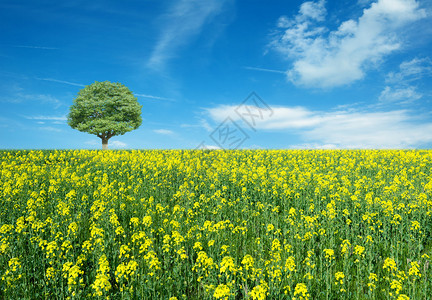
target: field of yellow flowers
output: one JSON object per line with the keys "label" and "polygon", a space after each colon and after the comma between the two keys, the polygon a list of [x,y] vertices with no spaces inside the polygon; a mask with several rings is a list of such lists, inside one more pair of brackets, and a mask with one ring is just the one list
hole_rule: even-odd
{"label": "field of yellow flowers", "polygon": [[5,151],[0,151],[0,299],[17,299],[65,298],[74,299],[96,297],[118,299],[405,299],[431,299],[432,289],[432,151],[374,151],[241,150],[235,151],[168,150],[126,151]]}

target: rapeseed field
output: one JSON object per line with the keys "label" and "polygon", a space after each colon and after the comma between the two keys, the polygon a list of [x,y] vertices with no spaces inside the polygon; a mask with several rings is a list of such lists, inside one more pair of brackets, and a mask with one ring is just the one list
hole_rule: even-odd
{"label": "rapeseed field", "polygon": [[432,151],[362,150],[253,150],[212,151],[190,150],[102,151],[0,151],[0,298],[5,299],[77,299],[98,297],[102,299],[390,299],[430,299],[432,292]]}

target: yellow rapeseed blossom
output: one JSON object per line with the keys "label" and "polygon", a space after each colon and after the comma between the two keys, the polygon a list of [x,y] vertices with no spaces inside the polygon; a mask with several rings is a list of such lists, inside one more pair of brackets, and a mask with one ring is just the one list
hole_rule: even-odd
{"label": "yellow rapeseed blossom", "polygon": [[242,260],[241,264],[243,265],[245,270],[248,270],[252,268],[254,264],[254,260],[252,256],[250,255],[245,255]]}
{"label": "yellow rapeseed blossom", "polygon": [[340,284],[341,285],[343,284],[343,280],[345,277],[344,273],[342,272],[336,272],[335,275],[335,281],[336,279],[335,283],[336,285]]}
{"label": "yellow rapeseed blossom", "polygon": [[391,271],[396,271],[397,269],[396,263],[393,258],[386,258],[383,265],[383,269]]}
{"label": "yellow rapeseed blossom", "polygon": [[103,294],[111,289],[111,285],[109,281],[110,277],[109,273],[110,269],[108,261],[105,254],[103,254],[99,259],[99,267],[97,272],[96,279],[92,286],[95,291],[94,296],[102,296]]}
{"label": "yellow rapeseed blossom", "polygon": [[323,251],[325,254],[325,258],[329,260],[330,260],[330,261],[335,259],[334,252],[334,250],[332,249],[324,249]]}
{"label": "yellow rapeseed blossom", "polygon": [[213,295],[216,299],[222,299],[227,300],[230,295],[230,289],[227,285],[223,284],[219,284],[216,288]]}
{"label": "yellow rapeseed blossom", "polygon": [[[2,150],[0,156],[0,273],[3,298],[12,299],[39,297],[50,299],[60,295],[66,299],[92,298],[185,299],[192,297],[207,299],[231,299],[242,296],[248,299],[290,299],[389,298],[394,299],[425,298],[432,287],[432,261],[429,253],[427,220],[432,216],[432,150],[125,150],[107,151],[85,150]],[[43,282],[39,286],[30,282]]]}
{"label": "yellow rapeseed blossom", "polygon": [[220,264],[220,271],[221,273],[225,273],[229,270],[230,272],[235,273],[236,271],[236,267],[233,258],[229,256],[225,256],[222,260]]}
{"label": "yellow rapeseed blossom", "polygon": [[294,295],[293,300],[298,299],[302,299],[306,300],[309,299],[310,295],[308,292],[308,290],[306,284],[302,283],[297,283],[294,290]]}
{"label": "yellow rapeseed blossom", "polygon": [[261,281],[260,284],[254,287],[249,294],[250,298],[254,300],[265,300],[268,292],[268,285],[265,281]]}
{"label": "yellow rapeseed blossom", "polygon": [[414,277],[414,278],[419,277],[421,277],[420,268],[419,263],[415,261],[412,261],[411,264],[411,266],[408,272],[408,274]]}

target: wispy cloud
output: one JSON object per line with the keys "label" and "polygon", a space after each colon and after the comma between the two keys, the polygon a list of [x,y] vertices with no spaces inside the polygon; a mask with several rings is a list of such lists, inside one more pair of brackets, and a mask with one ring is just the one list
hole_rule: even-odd
{"label": "wispy cloud", "polygon": [[[117,149],[126,148],[128,147],[128,144],[117,140],[110,140],[108,143],[108,147],[111,148]],[[93,139],[85,142],[83,142],[87,145],[94,147],[101,147],[101,140]]]}
{"label": "wispy cloud", "polygon": [[62,132],[62,130],[58,128],[50,126],[45,126],[41,127],[37,127],[41,130],[55,132]]}
{"label": "wispy cloud", "polygon": [[385,81],[387,84],[384,88],[379,97],[379,101],[382,103],[389,103],[408,104],[423,97],[423,94],[416,89],[418,88],[413,85],[416,81],[421,79],[426,76],[432,76],[432,61],[428,58],[414,58],[414,59],[402,62],[397,71],[388,73]]}
{"label": "wispy cloud", "polygon": [[65,116],[45,116],[39,115],[37,116],[23,116],[27,119],[34,120],[38,120],[55,121],[66,121],[67,119],[67,117]]}
{"label": "wispy cloud", "polygon": [[[418,147],[432,142],[432,122],[422,115],[409,110],[392,110],[377,112],[358,110],[341,110],[325,112],[321,111],[314,111],[301,106],[289,107],[271,107],[274,113],[271,118],[263,120],[256,120],[256,129],[275,131],[288,131],[298,135],[307,145],[323,146],[331,148],[403,148]],[[243,124],[239,116],[233,113],[235,106],[224,105],[207,110],[212,121],[220,122],[229,115],[239,125]]]}
{"label": "wispy cloud", "polygon": [[423,95],[417,92],[415,87],[410,86],[403,88],[396,88],[388,86],[386,86],[379,96],[379,101],[383,102],[387,102],[405,104],[411,103],[413,101],[420,99]]}
{"label": "wispy cloud", "polygon": [[181,124],[180,127],[185,128],[203,128],[207,131],[210,132],[216,129],[214,128],[208,123],[206,119],[200,118],[197,124]]}
{"label": "wispy cloud", "polygon": [[253,67],[249,67],[248,66],[244,67],[245,69],[257,71],[269,72],[273,73],[286,74],[286,71],[277,70],[264,68]]}
{"label": "wispy cloud", "polygon": [[156,100],[175,101],[174,99],[173,99],[162,97],[152,95],[144,94],[135,94],[137,93],[133,94],[138,97],[142,97]]}
{"label": "wispy cloud", "polygon": [[0,102],[19,103],[21,103],[30,101],[34,101],[42,103],[47,103],[52,104],[56,108],[60,107],[63,103],[55,97],[51,95],[47,94],[31,94],[20,92],[16,92],[12,94],[13,95],[0,97]]}
{"label": "wispy cloud", "polygon": [[191,38],[199,34],[202,30],[206,23],[217,15],[220,14],[225,3],[232,0],[209,0],[205,1],[197,0],[181,0],[173,3],[175,3],[170,9],[168,13],[161,18],[162,28],[161,33],[149,59],[147,63],[148,67],[157,70],[163,69],[167,60],[175,56],[178,49],[189,42]]}
{"label": "wispy cloud", "polygon": [[280,53],[286,58],[292,61],[292,66],[287,73],[288,80],[298,85],[305,86],[326,88],[348,84],[364,77],[366,70],[379,61],[402,46],[402,42],[398,36],[398,30],[426,16],[425,10],[419,8],[419,3],[414,0],[380,0],[371,4],[369,8],[363,10],[363,14],[357,19],[350,19],[340,24],[337,30],[331,31],[321,23],[325,18],[327,12],[325,8],[325,1],[321,0],[317,2],[308,1],[302,4],[297,15],[293,19],[285,16],[280,17],[278,21],[278,30],[273,37],[270,47]]}
{"label": "wispy cloud", "polygon": [[414,59],[407,61],[402,62],[399,66],[399,70],[395,72],[391,72],[387,74],[386,81],[388,83],[392,83],[396,84],[405,83],[413,81],[420,79],[424,76],[432,76],[432,62],[430,58],[414,58]]}
{"label": "wispy cloud", "polygon": [[202,143],[196,148],[194,149],[199,150],[220,150],[222,149],[218,146],[214,145],[209,145]]}
{"label": "wispy cloud", "polygon": [[93,140],[89,140],[85,142],[84,143],[91,146],[101,146],[101,140],[91,139]]}
{"label": "wispy cloud", "polygon": [[304,143],[302,144],[298,144],[289,146],[290,149],[318,149],[323,150],[338,149],[338,146],[333,144],[326,144],[308,143]]}
{"label": "wispy cloud", "polygon": [[85,87],[85,85],[83,84],[72,82],[61,80],[50,78],[40,78],[36,77],[35,79],[44,81],[48,81],[52,82],[65,84],[75,86],[81,87]]}
{"label": "wispy cloud", "polygon": [[125,148],[129,146],[125,143],[120,141],[114,140],[113,141],[109,141],[111,142],[109,143],[112,148]]}
{"label": "wispy cloud", "polygon": [[52,47],[39,46],[23,45],[11,45],[11,47],[20,48],[38,49],[47,50],[57,50],[60,48]]}
{"label": "wispy cloud", "polygon": [[153,131],[153,132],[164,135],[170,135],[174,134],[174,132],[170,130],[164,129],[156,129],[154,130]]}

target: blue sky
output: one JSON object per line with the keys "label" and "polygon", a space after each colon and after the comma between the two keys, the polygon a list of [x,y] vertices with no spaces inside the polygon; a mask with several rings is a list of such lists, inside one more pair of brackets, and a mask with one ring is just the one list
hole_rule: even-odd
{"label": "blue sky", "polygon": [[432,148],[432,2],[423,0],[293,1],[224,0],[134,1],[31,1],[1,0],[0,8],[0,149],[98,149],[102,145],[98,137],[69,128],[66,121],[69,108],[80,89],[96,81],[122,82],[135,94],[142,105],[143,123],[139,129],[110,139],[109,147],[113,149],[239,148]]}

